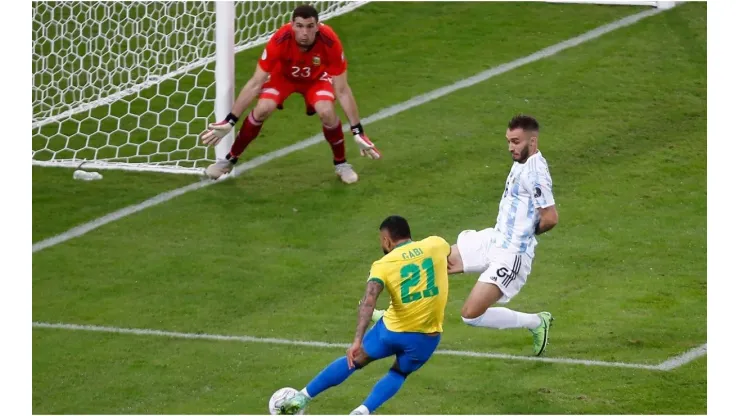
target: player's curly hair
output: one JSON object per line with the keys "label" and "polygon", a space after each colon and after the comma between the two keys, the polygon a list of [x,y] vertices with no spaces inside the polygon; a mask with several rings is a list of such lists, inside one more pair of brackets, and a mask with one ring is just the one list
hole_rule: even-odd
{"label": "player's curly hair", "polygon": [[518,114],[512,118],[509,122],[508,127],[509,130],[512,130],[520,128],[525,131],[539,131],[539,124],[535,118],[531,116],[522,114]]}
{"label": "player's curly hair", "polygon": [[297,7],[293,12],[291,20],[295,20],[297,16],[304,19],[308,19],[312,17],[318,22],[319,18],[318,11],[313,6],[306,4]]}
{"label": "player's curly hair", "polygon": [[411,237],[410,227],[406,219],[400,216],[396,215],[391,215],[384,220],[380,225],[379,230],[387,230],[391,238],[395,241],[410,239]]}

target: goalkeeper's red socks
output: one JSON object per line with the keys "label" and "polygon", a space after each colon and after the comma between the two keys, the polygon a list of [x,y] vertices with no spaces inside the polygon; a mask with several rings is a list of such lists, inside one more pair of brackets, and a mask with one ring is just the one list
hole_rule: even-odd
{"label": "goalkeeper's red socks", "polygon": [[[263,123],[255,119],[251,111],[249,116],[243,124],[227,158],[235,163],[238,157],[244,152],[247,147],[259,134]],[[332,149],[335,164],[340,164],[346,162],[345,148],[341,120],[339,120],[336,126],[332,127],[323,126],[324,137],[330,145]]]}
{"label": "goalkeeper's red socks", "polygon": [[331,147],[334,159],[334,164],[337,165],[342,163],[346,163],[345,147],[344,140],[344,134],[342,130],[342,125],[341,120],[338,120],[337,125],[333,127],[328,127],[323,124],[323,133],[326,140]]}
{"label": "goalkeeper's red socks", "polygon": [[248,145],[258,136],[263,124],[261,121],[257,121],[254,117],[253,112],[251,112],[243,124],[236,139],[231,148],[231,152],[227,155],[227,159],[235,163],[240,155],[244,152]]}

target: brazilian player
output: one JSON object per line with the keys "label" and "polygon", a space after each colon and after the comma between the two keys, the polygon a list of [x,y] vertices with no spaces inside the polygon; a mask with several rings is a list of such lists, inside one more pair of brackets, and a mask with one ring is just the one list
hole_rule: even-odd
{"label": "brazilian player", "polygon": [[[448,292],[448,279],[447,268],[450,246],[442,237],[432,236],[420,241],[412,241],[409,223],[401,216],[389,216],[380,225],[380,243],[385,256],[372,264],[364,298],[360,304],[355,338],[345,357],[340,357],[326,367],[298,394],[283,404],[280,409],[281,414],[295,414],[305,409],[311,399],[329,388],[340,384],[356,371],[376,360],[392,356],[397,357],[388,373],[377,383],[365,401],[350,414],[369,415],[397,393],[409,375],[424,365],[432,355],[440,341]],[[365,333],[373,317],[378,296],[383,289],[387,289],[390,297],[390,306],[381,318],[369,332]]]}

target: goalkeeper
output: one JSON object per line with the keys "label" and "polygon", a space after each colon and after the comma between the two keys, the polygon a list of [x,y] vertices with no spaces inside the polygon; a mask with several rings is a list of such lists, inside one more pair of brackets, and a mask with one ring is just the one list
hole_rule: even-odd
{"label": "goalkeeper", "polygon": [[300,93],[304,98],[307,115],[317,114],[323,125],[323,133],[332,150],[335,174],[345,183],[353,183],[358,180],[358,176],[346,159],[344,137],[341,121],[334,108],[334,100],[338,100],[349,120],[354,140],[360,148],[360,155],[380,160],[381,154],[365,133],[360,120],[356,102],[347,80],[347,65],[339,38],[329,26],[318,22],[318,11],[310,5],[301,5],[293,11],[291,23],[287,23],[274,33],[265,48],[252,77],[242,89],[231,111],[224,120],[209,124],[208,129],[200,134],[204,144],[214,146],[229,133],[254,99],[259,96],[257,103],[243,123],[234,143],[225,159],[217,161],[206,169],[206,174],[213,180],[230,173],[248,145],[258,136],[263,124],[275,109],[282,109],[284,100],[293,93]]}

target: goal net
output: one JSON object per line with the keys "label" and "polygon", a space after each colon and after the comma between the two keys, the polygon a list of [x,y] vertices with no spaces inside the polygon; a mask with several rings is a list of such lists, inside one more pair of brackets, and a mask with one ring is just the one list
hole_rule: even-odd
{"label": "goal net", "polygon": [[[289,21],[292,10],[302,2],[291,1],[229,2],[187,2],[175,1],[153,2],[39,2],[33,2],[32,164],[46,166],[89,167],[199,174],[204,165],[215,159],[217,150],[203,146],[197,139],[208,123],[227,114],[234,99],[234,53],[264,43],[279,26]],[[351,11],[366,2],[334,1],[309,2],[319,10],[322,20]]]}

